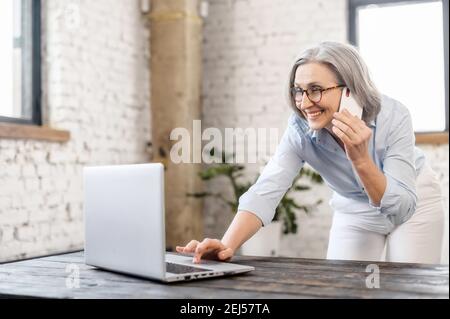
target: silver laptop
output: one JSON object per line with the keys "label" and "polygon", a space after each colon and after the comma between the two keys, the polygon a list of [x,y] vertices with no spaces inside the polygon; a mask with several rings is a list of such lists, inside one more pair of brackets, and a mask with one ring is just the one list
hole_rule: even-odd
{"label": "silver laptop", "polygon": [[214,261],[204,260],[199,264],[193,264],[191,256],[172,253],[166,253],[165,245],[164,170],[162,163],[147,164],[89,167],[84,167],[84,203],[85,225],[85,260],[86,264],[109,270],[167,282],[190,280],[241,273],[251,271],[254,267]]}

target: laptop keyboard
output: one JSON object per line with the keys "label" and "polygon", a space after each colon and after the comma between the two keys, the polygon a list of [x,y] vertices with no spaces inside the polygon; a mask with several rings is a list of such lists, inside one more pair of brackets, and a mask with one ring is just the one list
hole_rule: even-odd
{"label": "laptop keyboard", "polygon": [[188,266],[174,263],[166,262],[166,272],[177,274],[181,274],[185,273],[196,272],[210,271],[210,269],[199,268],[195,267]]}

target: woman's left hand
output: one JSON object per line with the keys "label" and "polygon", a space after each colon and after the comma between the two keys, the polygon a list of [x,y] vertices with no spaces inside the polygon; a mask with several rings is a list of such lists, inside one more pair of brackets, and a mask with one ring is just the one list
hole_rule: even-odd
{"label": "woman's left hand", "polygon": [[333,133],[343,142],[347,156],[354,166],[357,166],[366,163],[370,158],[368,150],[369,141],[373,131],[366,125],[364,121],[351,114],[347,109],[340,113],[334,113],[334,118],[332,121],[333,126],[332,129]]}

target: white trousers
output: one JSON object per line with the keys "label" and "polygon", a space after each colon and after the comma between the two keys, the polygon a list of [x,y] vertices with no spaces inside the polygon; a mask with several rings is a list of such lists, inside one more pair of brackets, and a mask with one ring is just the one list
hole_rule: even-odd
{"label": "white trousers", "polygon": [[329,239],[327,259],[379,261],[418,263],[440,263],[444,228],[444,209],[441,188],[435,172],[426,163],[417,179],[416,188],[418,199],[415,213],[403,224],[395,226],[385,217],[377,213],[366,213],[335,211]]}

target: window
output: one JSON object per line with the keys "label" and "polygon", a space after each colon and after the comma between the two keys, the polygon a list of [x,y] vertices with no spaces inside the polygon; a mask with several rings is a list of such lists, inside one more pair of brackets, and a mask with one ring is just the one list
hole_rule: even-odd
{"label": "window", "polygon": [[40,35],[40,0],[0,0],[0,122],[41,125],[41,104]]}
{"label": "window", "polygon": [[350,42],[359,47],[360,52],[367,63],[375,83],[382,92],[398,100],[408,107],[412,116],[414,129],[418,133],[427,133],[448,132],[449,103],[448,90],[448,1],[432,1],[424,0],[420,1],[372,0],[349,0],[349,34]]}

